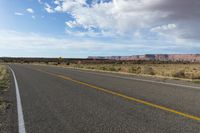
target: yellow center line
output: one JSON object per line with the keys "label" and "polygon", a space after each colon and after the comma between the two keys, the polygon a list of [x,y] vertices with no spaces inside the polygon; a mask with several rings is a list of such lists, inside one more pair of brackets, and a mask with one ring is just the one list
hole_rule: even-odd
{"label": "yellow center line", "polygon": [[54,76],[67,80],[74,82],[78,84],[83,84],[81,85],[87,86],[91,88],[93,88],[100,91],[110,94],[126,99],[131,101],[135,101],[135,102],[143,104],[149,106],[163,110],[169,112],[182,116],[195,120],[200,121],[200,117],[191,115],[186,113],[185,113],[172,109],[159,105],[152,103],[139,99],[125,95],[121,93],[116,92],[109,90],[96,86],[80,81],[76,80],[66,76],[57,74],[51,73],[38,69],[38,71]]}

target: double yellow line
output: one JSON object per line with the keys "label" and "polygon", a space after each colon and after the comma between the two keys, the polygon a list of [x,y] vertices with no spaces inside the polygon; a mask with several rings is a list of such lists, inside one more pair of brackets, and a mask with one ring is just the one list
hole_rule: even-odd
{"label": "double yellow line", "polygon": [[117,96],[128,100],[143,104],[149,106],[160,109],[161,110],[162,110],[176,114],[182,116],[195,120],[200,121],[200,117],[191,115],[189,114],[174,110],[175,109],[172,109],[162,106],[155,104],[142,100],[132,97],[128,96],[118,92],[116,92],[109,90],[96,86],[83,82],[76,80],[66,76],[57,74],[51,73],[37,69],[39,71],[53,76],[61,78],[65,80],[71,81],[75,83],[79,84],[95,89],[103,92],[109,94]]}

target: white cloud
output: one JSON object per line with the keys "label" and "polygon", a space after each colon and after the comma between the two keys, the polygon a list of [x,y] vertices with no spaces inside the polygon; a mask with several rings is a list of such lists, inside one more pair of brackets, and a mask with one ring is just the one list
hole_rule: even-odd
{"label": "white cloud", "polygon": [[[197,51],[200,47],[198,43],[190,42],[184,43],[184,46],[180,41],[180,44],[165,42],[163,39],[162,43],[154,41],[142,42],[134,42],[131,40],[126,41],[128,42],[118,41],[112,42],[100,41],[88,39],[80,39],[64,38],[47,36],[39,34],[33,33],[22,33],[14,31],[4,31],[0,30],[0,52],[2,55],[9,56],[17,55],[18,56],[30,56],[59,56],[62,50],[63,55],[70,55],[67,57],[72,57],[70,54],[74,53],[74,57],[81,57],[80,53],[84,53],[84,56],[97,55],[124,55],[139,54],[142,50],[142,54],[150,52],[152,53],[165,51],[165,53],[169,53],[169,51],[172,53],[182,50],[186,50],[190,52]],[[5,53],[4,51],[13,51],[9,54]],[[32,55],[30,54],[30,50],[34,54]],[[137,35],[139,33],[136,33],[136,37]],[[11,53],[14,51],[16,53]],[[184,48],[187,47],[187,49]],[[126,51],[126,53],[123,52]]]}
{"label": "white cloud", "polygon": [[[76,28],[83,28],[79,31],[83,31],[82,33],[88,35],[88,32],[95,31],[98,35],[103,36],[111,35],[115,37],[118,36],[138,36],[137,31],[140,31],[140,35],[146,37],[144,36],[150,37],[149,34],[152,34],[152,30],[157,30],[162,31],[162,34],[167,34],[166,30],[176,31],[175,33],[171,32],[171,39],[173,39],[173,36],[178,36],[175,38],[183,39],[181,38],[190,39],[200,39],[200,34],[198,34],[200,28],[193,28],[195,27],[199,27],[198,24],[200,16],[198,11],[199,9],[199,4],[198,0],[191,0],[191,3],[187,0],[131,0],[96,0],[92,1],[92,4],[88,4],[86,0],[54,0],[53,5],[45,6],[52,10],[47,12],[61,12],[70,14],[74,18],[66,22],[67,29],[69,33],[77,33]],[[188,9],[188,6],[193,7]]]}
{"label": "white cloud", "polygon": [[136,38],[141,38],[142,35],[141,34],[139,31],[137,31],[133,33],[133,36]]}
{"label": "white cloud", "polygon": [[103,0],[99,3],[100,2],[93,2],[92,5],[88,5],[85,0],[55,0],[54,2],[56,6],[53,11],[62,12],[66,12],[71,14],[75,20],[73,21],[70,20],[66,23],[68,27],[73,28],[79,27],[89,31],[92,29],[96,29],[100,33],[111,33],[115,36],[118,35],[122,35],[133,34],[139,30],[136,28],[151,28],[150,24],[152,24],[154,19],[158,16],[165,17],[167,13],[163,13],[155,11],[149,11],[149,9],[148,8],[158,3],[163,0],[140,0],[140,2],[139,2],[135,0],[115,0],[108,2],[103,2]]}
{"label": "white cloud", "polygon": [[19,49],[31,49],[31,48],[35,50],[38,49],[56,49],[54,50],[61,49],[70,49],[74,51],[85,50],[93,51],[91,50],[99,51],[99,49],[108,51],[111,50],[115,50],[135,48],[144,48],[148,46],[143,45],[137,45],[139,44],[132,45],[124,43],[117,43],[113,45],[112,43],[105,42],[101,42],[94,40],[87,39],[77,40],[62,38],[51,37],[38,34],[34,33],[24,33],[13,31],[0,31],[0,48]]}
{"label": "white cloud", "polygon": [[70,21],[66,22],[66,25],[71,28],[73,28],[77,26],[77,22],[75,21]]}
{"label": "white cloud", "polygon": [[21,16],[25,15],[24,14],[19,12],[15,12],[14,15]]}
{"label": "white cloud", "polygon": [[49,13],[54,13],[54,11],[52,7],[47,3],[45,3],[45,5],[44,9]]}
{"label": "white cloud", "polygon": [[41,5],[43,3],[42,0],[38,0],[38,1]]}
{"label": "white cloud", "polygon": [[34,10],[31,8],[27,8],[26,11],[30,13],[34,13]]}
{"label": "white cloud", "polygon": [[[10,31],[0,30],[0,48],[5,47],[16,48],[14,49],[23,48],[35,48],[33,49],[42,48],[48,48],[52,49],[57,48],[55,49],[70,48],[75,48],[76,50],[81,49],[95,50],[99,50],[99,48],[106,50],[112,49],[110,50],[121,49],[119,48],[126,50],[124,49],[135,48],[141,48],[139,49],[148,48],[152,48],[152,45],[146,46],[148,45],[138,43],[134,43],[129,41],[125,42],[120,42],[113,44],[113,42],[107,42],[94,40],[88,39],[83,39],[79,40],[75,39],[75,40],[67,38],[59,38],[48,36],[43,35],[35,33],[23,33],[14,31]],[[190,42],[192,43],[187,43],[187,46],[194,47],[198,46],[197,45],[196,43]],[[157,49],[164,47],[163,46],[163,45],[156,45],[158,46],[154,48]],[[175,44],[171,44],[174,46],[175,46]],[[170,46],[165,46],[168,47],[172,47]],[[163,43],[165,42],[163,39]],[[135,33],[138,34],[140,33]]]}
{"label": "white cloud", "polygon": [[59,5],[60,5],[60,1],[56,0],[54,2],[54,4]]}
{"label": "white cloud", "polygon": [[31,15],[32,19],[36,19],[36,16],[32,15],[32,17]]}
{"label": "white cloud", "polygon": [[155,27],[151,29],[151,31],[156,32],[160,32],[164,31],[173,30],[177,28],[176,24],[167,24],[169,25],[164,25]]}

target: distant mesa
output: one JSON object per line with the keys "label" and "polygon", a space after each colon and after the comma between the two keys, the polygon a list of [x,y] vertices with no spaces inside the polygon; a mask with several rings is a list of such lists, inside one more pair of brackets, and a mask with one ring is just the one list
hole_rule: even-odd
{"label": "distant mesa", "polygon": [[183,61],[196,62],[200,62],[200,54],[147,54],[143,55],[139,55],[125,56],[89,56],[88,59],[99,59],[116,60],[131,60],[129,61],[133,60],[137,61],[138,60],[147,60],[164,61]]}

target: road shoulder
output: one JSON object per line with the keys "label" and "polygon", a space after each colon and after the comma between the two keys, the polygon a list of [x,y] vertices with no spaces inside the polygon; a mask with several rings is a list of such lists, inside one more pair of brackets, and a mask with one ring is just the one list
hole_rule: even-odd
{"label": "road shoulder", "polygon": [[8,74],[9,74],[6,80],[8,80],[6,84],[1,84],[1,88],[0,92],[1,102],[0,121],[0,132],[3,133],[12,133],[17,132],[17,126],[16,128],[17,118],[16,112],[17,114],[16,108],[15,91],[14,87],[15,87],[13,83],[13,78],[11,73],[8,67],[7,68]]}

